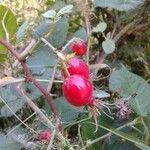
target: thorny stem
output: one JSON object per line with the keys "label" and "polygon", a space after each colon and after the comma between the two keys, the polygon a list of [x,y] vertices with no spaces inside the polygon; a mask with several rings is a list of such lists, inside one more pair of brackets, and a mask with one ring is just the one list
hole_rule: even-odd
{"label": "thorny stem", "polygon": [[54,114],[54,116],[56,120],[56,121],[60,119],[59,116],[59,114],[54,104],[50,95],[39,83],[32,75],[32,74],[28,67],[26,63],[26,61],[22,61],[20,58],[20,54],[16,51],[15,50],[11,45],[11,44],[6,41],[0,39],[0,43],[6,47],[12,54],[13,55],[15,56],[17,60],[21,63],[24,73],[25,71],[26,79],[34,84],[41,92],[45,97],[51,109]]}
{"label": "thorny stem", "polygon": [[38,42],[34,39],[32,39],[30,43],[28,45],[20,55],[20,59],[23,60],[25,60],[27,56],[31,55],[35,46],[36,46]]}
{"label": "thorny stem", "polygon": [[34,110],[34,113],[35,111],[40,118],[41,120],[42,118],[43,122],[45,122],[46,125],[48,125],[48,127],[53,129],[54,127],[54,126],[51,122],[44,114],[34,103],[29,96],[28,96],[24,93],[23,89],[20,89],[19,93],[20,91],[20,93],[26,101],[30,107]]}
{"label": "thorny stem", "polygon": [[[24,98],[27,102],[30,107],[34,110],[43,122],[45,122],[46,125],[50,128],[55,130],[56,132],[55,126],[53,124],[44,114],[33,102],[30,98],[30,97],[26,95],[22,89],[20,89],[20,92]],[[62,142],[64,146],[68,145],[70,147],[72,146],[69,144],[69,140],[68,142],[63,135],[59,132],[55,133],[57,134],[58,139]]]}
{"label": "thorny stem", "polygon": [[59,114],[55,106],[49,93],[49,92],[46,91],[41,85],[38,81],[35,81],[37,80],[33,77],[31,72],[27,66],[26,63],[21,61],[21,64],[25,72],[27,80],[29,80],[31,82],[42,92],[46,99],[51,109],[55,116],[56,121],[58,118],[59,120]]}
{"label": "thorny stem", "polygon": [[[31,55],[35,47],[39,42],[38,42],[34,39],[32,39],[30,43],[25,47],[23,51],[20,55],[20,59],[23,60],[24,60],[28,57],[27,56]],[[20,61],[16,60],[15,61],[13,65],[13,68],[18,66],[19,62]]]}

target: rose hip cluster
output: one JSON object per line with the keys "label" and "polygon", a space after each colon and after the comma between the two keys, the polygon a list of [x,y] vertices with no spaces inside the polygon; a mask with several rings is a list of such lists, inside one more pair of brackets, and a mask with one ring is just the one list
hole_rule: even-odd
{"label": "rose hip cluster", "polygon": [[[71,76],[67,76],[64,69],[62,69],[62,75],[64,76],[63,91],[64,96],[69,103],[73,105],[78,107],[83,106],[85,106],[89,104],[93,101],[93,86],[91,82],[89,81],[90,75],[90,71],[88,65],[81,59],[77,57],[71,57],[66,63],[67,69],[70,75]],[[71,50],[78,56],[82,56],[85,54],[86,54],[87,49],[86,45],[83,41],[79,40],[77,40],[71,44]]]}

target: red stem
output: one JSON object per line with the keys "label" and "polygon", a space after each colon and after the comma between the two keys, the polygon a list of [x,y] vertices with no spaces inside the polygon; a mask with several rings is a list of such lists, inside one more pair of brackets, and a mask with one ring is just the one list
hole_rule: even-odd
{"label": "red stem", "polygon": [[45,97],[47,101],[47,103],[48,103],[51,110],[54,114],[56,118],[60,115],[59,114],[54,104],[50,95],[43,87],[44,86],[41,86],[39,82],[34,78],[25,61],[22,61],[20,62],[26,75],[27,80],[28,80],[34,84],[41,92]]}
{"label": "red stem", "polygon": [[54,114],[56,120],[60,119],[59,118],[59,114],[54,104],[50,95],[39,83],[33,76],[27,65],[25,60],[21,60],[20,58],[20,54],[13,48],[11,44],[6,41],[0,39],[0,43],[6,47],[11,53],[12,55],[16,57],[16,58],[21,64],[23,68],[23,70],[25,73],[27,80],[33,83],[39,90],[40,92],[41,90],[41,94],[42,92],[45,98],[46,98],[47,102],[48,103],[51,110]]}
{"label": "red stem", "polygon": [[0,43],[6,47],[13,55],[14,56],[18,59],[19,62],[20,60],[20,55],[11,45],[11,44],[4,40],[0,39]]}

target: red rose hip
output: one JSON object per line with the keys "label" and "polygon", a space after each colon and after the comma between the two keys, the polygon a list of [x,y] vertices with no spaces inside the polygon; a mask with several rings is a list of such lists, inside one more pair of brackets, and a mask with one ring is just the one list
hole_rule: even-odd
{"label": "red rose hip", "polygon": [[85,106],[92,102],[93,87],[90,81],[87,79],[79,75],[73,75],[65,79],[64,83],[63,84],[63,92],[64,96],[71,105],[72,103],[72,105],[80,107],[81,106]]}
{"label": "red rose hip", "polygon": [[71,45],[71,47],[72,53],[73,51],[76,55],[83,56],[85,53],[86,55],[87,47],[84,41],[80,40],[78,40],[74,41]]}
{"label": "red rose hip", "polygon": [[50,141],[52,134],[50,130],[48,128],[47,130],[41,131],[38,135],[38,139],[41,141],[46,142]]}
{"label": "red rose hip", "polygon": [[[71,76],[72,75],[77,74],[83,76],[88,79],[90,75],[90,71],[86,63],[81,59],[74,57],[70,59],[67,63],[67,68]],[[62,70],[62,74],[65,78],[68,76],[66,75],[64,70]]]}

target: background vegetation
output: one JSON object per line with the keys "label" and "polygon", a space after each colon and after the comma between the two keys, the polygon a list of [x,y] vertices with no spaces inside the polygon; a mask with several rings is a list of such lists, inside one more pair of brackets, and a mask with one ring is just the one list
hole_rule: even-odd
{"label": "background vegetation", "polygon": [[[0,93],[0,150],[43,149],[69,149],[112,150],[121,150],[125,149],[132,150],[150,150],[150,46],[150,0],[76,0],[72,1],[68,0],[33,0],[29,1],[25,0],[0,0],[0,58],[1,66]],[[87,55],[83,58],[90,67],[92,75],[91,80],[94,86],[94,97],[103,101],[104,103],[115,104],[111,110],[114,114],[110,114],[107,108],[100,108],[101,115],[98,116],[98,129],[95,133],[95,123],[93,119],[89,117],[87,108],[76,108],[67,103],[62,93],[61,86],[63,81],[58,64],[58,59],[53,53],[52,49],[43,43],[44,39],[59,50],[65,47],[65,52],[70,53],[69,45],[72,38],[79,38],[85,41],[88,46],[88,50]],[[49,88],[49,94],[53,97],[53,101],[60,115],[61,121],[64,127],[63,133],[58,129],[58,125],[52,112],[47,103],[43,94],[35,85],[34,78],[44,87],[45,91]],[[52,139],[48,142],[39,140],[38,134],[45,129],[50,128]],[[24,61],[32,73],[33,78],[28,77],[29,74],[24,74]],[[10,49],[13,49],[19,53],[22,59],[17,59]],[[30,79],[30,83],[25,80]],[[5,40],[4,44],[1,40]],[[31,103],[31,98],[34,103]]]}

